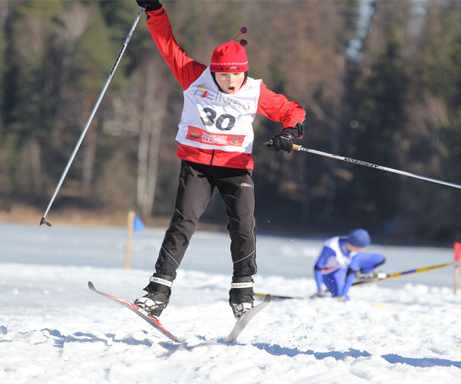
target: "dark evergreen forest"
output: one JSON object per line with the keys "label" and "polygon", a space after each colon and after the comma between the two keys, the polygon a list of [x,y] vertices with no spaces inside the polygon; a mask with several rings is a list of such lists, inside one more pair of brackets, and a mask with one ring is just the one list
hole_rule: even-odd
{"label": "dark evergreen forest", "polygon": [[[307,147],[461,185],[461,1],[403,1],[324,1],[320,0],[186,1],[163,0],[179,44],[195,59],[208,65],[214,47],[237,36],[239,28],[246,25],[251,78],[262,78],[269,88],[299,102],[308,112],[305,137],[297,143]],[[139,9],[135,1],[14,0],[0,2],[0,210],[8,211],[17,203],[45,209],[112,67]],[[302,152],[279,153],[258,144],[280,130],[281,126],[260,116],[255,120],[255,173],[257,230],[303,236],[342,234],[355,227],[365,227],[380,241],[419,243],[460,241],[461,235],[461,190],[420,180]],[[135,209],[143,218],[168,217],[172,212],[179,168],[174,139],[182,108],[182,91],[155,48],[143,15],[51,210],[55,212],[70,207],[108,215]],[[225,227],[227,215],[217,195],[202,220]]]}

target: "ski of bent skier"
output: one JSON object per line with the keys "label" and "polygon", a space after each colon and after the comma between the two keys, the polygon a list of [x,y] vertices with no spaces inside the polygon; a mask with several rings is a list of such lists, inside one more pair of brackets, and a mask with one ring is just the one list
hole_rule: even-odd
{"label": "ski of bent skier", "polygon": [[[301,297],[288,296],[280,295],[271,295],[272,299],[275,300],[279,300],[296,299],[304,299]],[[255,297],[259,297],[263,298],[266,297],[267,294],[263,293],[255,293],[254,295]]]}
{"label": "ski of bent skier", "polygon": [[146,314],[145,312],[141,311],[139,307],[132,303],[111,295],[105,293],[97,290],[94,286],[92,282],[88,282],[88,286],[90,290],[116,302],[135,313],[147,322],[152,326],[158,331],[167,337],[171,340],[177,343],[180,343],[180,341],[177,337],[172,334],[155,318]]}
{"label": "ski of bent skier", "polygon": [[[432,270],[456,265],[461,264],[461,261],[456,261],[454,262],[446,263],[432,266],[413,269],[405,271],[398,272],[390,274],[387,274],[385,278],[379,279],[373,279],[361,281],[357,281],[352,284],[352,286],[358,286],[366,284],[380,282],[391,279],[405,276],[410,274],[426,272]],[[304,299],[303,297],[285,296],[271,295],[275,299],[281,300],[290,299]],[[257,297],[264,297],[267,295],[263,293],[255,293],[254,296]]]}
{"label": "ski of bent skier", "polygon": [[234,342],[241,333],[246,326],[250,321],[255,316],[271,302],[272,296],[270,295],[264,295],[264,301],[258,305],[255,306],[251,309],[245,313],[240,318],[236,323],[233,329],[227,338],[225,343],[230,343]]}

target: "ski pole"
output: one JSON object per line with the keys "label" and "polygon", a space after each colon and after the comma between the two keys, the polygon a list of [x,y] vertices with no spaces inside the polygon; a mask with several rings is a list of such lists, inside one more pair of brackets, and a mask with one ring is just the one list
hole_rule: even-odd
{"label": "ski pole", "polygon": [[400,277],[411,274],[425,272],[433,270],[447,267],[451,266],[455,266],[461,263],[461,261],[456,261],[454,262],[446,263],[442,264],[425,267],[415,269],[388,274],[384,279],[374,279],[367,281],[358,281],[353,283],[352,286],[356,286],[365,284],[374,283],[386,280]]}
{"label": "ski pole", "polygon": [[116,70],[125,51],[135,29],[139,21],[141,13],[145,10],[141,7],[139,10],[135,20],[123,44],[120,52],[117,57],[113,67],[99,96],[95,104],[87,122],[82,132],[70,157],[58,183],[47,207],[43,217],[41,218],[40,225],[45,224],[51,228],[51,223],[47,222],[45,219],[58,193],[70,167],[89,127],[109,85]]}
{"label": "ski pole", "polygon": [[[295,144],[292,145],[294,150],[306,152],[339,160],[368,167],[398,174],[415,178],[456,188],[461,189],[461,185],[456,184],[431,178],[387,167],[382,166],[367,162],[346,157],[342,156],[335,155],[320,151],[311,149]],[[270,140],[260,144],[270,146],[274,143]]]}

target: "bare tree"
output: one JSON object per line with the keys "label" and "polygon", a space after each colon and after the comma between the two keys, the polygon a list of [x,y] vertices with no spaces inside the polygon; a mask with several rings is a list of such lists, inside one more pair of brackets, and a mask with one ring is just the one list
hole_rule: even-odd
{"label": "bare tree", "polygon": [[167,94],[162,86],[162,74],[156,69],[157,65],[151,65],[155,62],[152,58],[148,58],[148,64],[143,66],[141,76],[145,79],[141,118],[140,131],[138,147],[138,166],[137,189],[137,205],[141,210],[141,214],[148,215],[152,212],[154,202],[157,180],[160,149],[160,142],[162,130],[162,125],[166,115]]}

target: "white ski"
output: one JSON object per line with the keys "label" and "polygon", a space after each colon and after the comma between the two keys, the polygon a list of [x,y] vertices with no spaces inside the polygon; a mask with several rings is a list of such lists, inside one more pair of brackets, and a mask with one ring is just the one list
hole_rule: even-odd
{"label": "white ski", "polygon": [[233,329],[227,338],[225,343],[230,343],[234,342],[252,318],[256,315],[263,309],[271,302],[272,296],[270,295],[266,295],[263,302],[259,305],[255,306],[244,314],[236,323]]}

